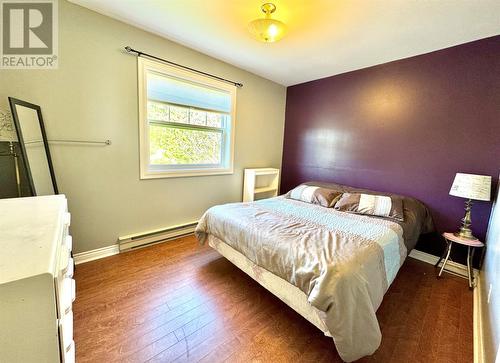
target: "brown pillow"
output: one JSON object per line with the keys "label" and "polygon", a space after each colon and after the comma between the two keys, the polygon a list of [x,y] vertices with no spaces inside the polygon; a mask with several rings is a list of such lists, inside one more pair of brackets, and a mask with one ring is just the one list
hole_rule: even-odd
{"label": "brown pillow", "polygon": [[344,193],[340,199],[336,203],[334,209],[341,211],[391,218],[400,221],[404,221],[403,204],[401,198],[393,196],[386,196],[358,193]]}
{"label": "brown pillow", "polygon": [[323,188],[317,186],[305,185],[299,185],[299,186],[290,191],[286,196],[288,198],[305,202],[313,204],[317,204],[326,207],[333,207],[339,198],[341,197],[342,193],[331,189]]}

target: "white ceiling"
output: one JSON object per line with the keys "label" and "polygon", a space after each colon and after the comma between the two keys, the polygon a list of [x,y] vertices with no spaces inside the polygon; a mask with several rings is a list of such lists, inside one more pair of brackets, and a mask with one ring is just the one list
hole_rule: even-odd
{"label": "white ceiling", "polygon": [[487,37],[500,34],[500,1],[496,0],[288,0],[274,0],[277,10],[274,17],[286,23],[289,29],[288,36],[276,43],[261,43],[251,38],[246,28],[248,22],[261,16],[260,5],[265,1],[247,0],[70,0],[75,3],[157,34],[286,86],[295,84],[412,56]]}

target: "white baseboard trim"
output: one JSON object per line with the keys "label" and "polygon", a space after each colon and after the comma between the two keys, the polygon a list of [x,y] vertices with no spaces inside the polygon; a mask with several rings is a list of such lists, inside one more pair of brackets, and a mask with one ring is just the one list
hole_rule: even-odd
{"label": "white baseboard trim", "polygon": [[[409,256],[415,259],[431,264],[435,265],[439,259],[439,257],[414,249],[410,252]],[[450,272],[459,276],[467,278],[467,268],[465,265],[451,261],[449,260],[446,266],[446,272]]]}
{"label": "white baseboard trim", "polygon": [[476,285],[473,292],[473,341],[474,363],[485,363],[484,352],[483,337],[482,314],[482,308],[481,285],[481,278],[479,273],[475,273],[475,277]]}
{"label": "white baseboard trim", "polygon": [[87,262],[99,259],[110,256],[115,255],[119,253],[119,247],[117,243],[113,245],[109,246],[88,251],[75,254],[73,257],[76,265]]}

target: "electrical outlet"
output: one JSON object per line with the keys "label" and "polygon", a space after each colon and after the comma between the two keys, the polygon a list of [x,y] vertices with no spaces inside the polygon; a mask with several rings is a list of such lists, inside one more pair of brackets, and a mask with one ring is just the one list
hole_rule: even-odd
{"label": "electrical outlet", "polygon": [[489,287],[489,288],[487,296],[487,303],[489,304],[490,302],[491,294],[493,286],[490,282]]}

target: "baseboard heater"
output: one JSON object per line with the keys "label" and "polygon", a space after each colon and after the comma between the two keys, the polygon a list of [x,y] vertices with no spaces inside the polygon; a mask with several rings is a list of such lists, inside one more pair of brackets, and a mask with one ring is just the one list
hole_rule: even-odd
{"label": "baseboard heater", "polygon": [[119,237],[118,241],[120,252],[153,244],[158,243],[193,234],[198,221],[193,221],[185,224],[177,225],[160,229]]}

